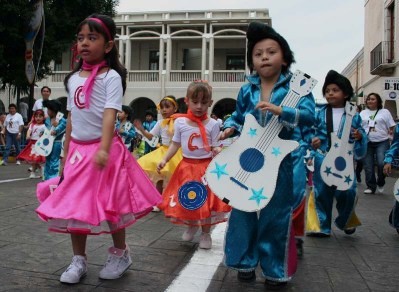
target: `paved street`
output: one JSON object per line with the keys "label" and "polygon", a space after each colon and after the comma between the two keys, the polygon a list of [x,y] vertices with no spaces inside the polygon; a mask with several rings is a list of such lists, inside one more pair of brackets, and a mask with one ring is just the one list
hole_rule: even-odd
{"label": "paved street", "polygon": [[[265,291],[259,271],[256,283],[242,284],[237,282],[235,272],[229,271],[219,262],[222,257],[224,226],[218,226],[215,231],[214,248],[210,251],[197,252],[198,238],[195,243],[187,243],[180,240],[184,228],[171,225],[160,213],[152,213],[128,229],[128,242],[132,250],[133,264],[123,278],[112,281],[99,280],[97,275],[106,258],[107,247],[111,245],[111,237],[107,235],[89,237],[88,245],[89,272],[87,276],[80,284],[72,286],[64,285],[59,282],[59,276],[69,264],[71,257],[71,247],[69,236],[47,232],[46,224],[39,220],[34,211],[38,204],[35,195],[35,186],[38,180],[29,179],[9,182],[4,180],[28,177],[27,165],[17,166],[11,163],[6,167],[0,166],[0,291],[166,291],[259,291]],[[394,200],[392,188],[396,178],[388,178],[384,195],[363,195],[364,183],[359,186],[358,214],[363,224],[354,235],[349,236],[334,228],[334,236],[328,238],[305,238],[305,254],[299,262],[298,272],[285,291],[399,291],[399,234],[388,225],[388,215]]]}

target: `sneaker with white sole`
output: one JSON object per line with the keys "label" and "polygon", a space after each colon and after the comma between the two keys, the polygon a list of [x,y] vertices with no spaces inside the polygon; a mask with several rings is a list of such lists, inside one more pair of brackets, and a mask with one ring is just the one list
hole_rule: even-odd
{"label": "sneaker with white sole", "polygon": [[73,284],[79,283],[82,278],[87,275],[87,260],[84,256],[78,255],[74,255],[71,263],[68,267],[63,273],[60,278],[60,282],[64,283]]}
{"label": "sneaker with white sole", "polygon": [[130,254],[130,250],[127,244],[125,249],[119,249],[111,246],[108,250],[108,258],[102,269],[99,274],[99,278],[108,280],[117,279],[121,277],[128,269],[131,266],[132,262]]}
{"label": "sneaker with white sole", "polygon": [[374,192],[370,189],[366,189],[364,192],[364,194],[374,194]]}
{"label": "sneaker with white sole", "polygon": [[199,248],[204,249],[211,249],[212,245],[212,241],[211,237],[209,233],[202,232],[200,239],[199,246]]}
{"label": "sneaker with white sole", "polygon": [[153,206],[152,211],[153,212],[160,212],[161,211],[157,206]]}
{"label": "sneaker with white sole", "polygon": [[30,179],[40,178],[40,176],[38,176],[33,172],[31,172],[29,176]]}
{"label": "sneaker with white sole", "polygon": [[16,165],[20,165],[21,163],[18,159],[16,162]]}
{"label": "sneaker with white sole", "polygon": [[384,192],[384,187],[381,187],[377,186],[377,191],[380,195],[381,194]]}
{"label": "sneaker with white sole", "polygon": [[182,238],[183,241],[192,241],[199,228],[198,226],[189,226],[185,232],[183,233]]}

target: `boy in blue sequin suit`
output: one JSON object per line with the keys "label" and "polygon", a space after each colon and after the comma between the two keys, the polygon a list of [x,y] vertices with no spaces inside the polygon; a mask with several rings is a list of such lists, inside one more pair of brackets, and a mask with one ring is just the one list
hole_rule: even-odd
{"label": "boy in blue sequin suit", "polygon": [[[233,208],[229,221],[225,245],[225,263],[228,267],[238,271],[238,279],[243,282],[250,282],[255,280],[255,270],[259,263],[266,279],[266,285],[275,287],[285,285],[296,271],[296,253],[292,221],[292,214],[295,200],[293,190],[293,159],[289,153],[282,161],[278,170],[278,177],[274,195],[268,205],[259,212],[244,212]],[[247,32],[248,45],[247,59],[252,75],[248,77],[248,82],[241,87],[237,99],[236,110],[225,123],[221,138],[225,139],[231,135],[239,135],[242,129],[245,117],[248,113],[254,115],[260,125],[267,127],[269,121],[273,115],[279,115],[279,120],[284,126],[279,136],[283,139],[300,140],[299,136],[306,135],[306,129],[313,125],[315,104],[312,93],[302,97],[295,108],[280,105],[289,90],[289,82],[292,76],[289,69],[294,60],[293,54],[286,40],[269,26],[258,22],[251,22]]]}

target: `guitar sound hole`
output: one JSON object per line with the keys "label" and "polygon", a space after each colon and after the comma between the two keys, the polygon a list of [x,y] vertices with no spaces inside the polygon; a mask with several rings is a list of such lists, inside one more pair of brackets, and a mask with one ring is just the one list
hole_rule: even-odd
{"label": "guitar sound hole", "polygon": [[242,168],[244,170],[248,172],[255,172],[259,170],[263,167],[265,162],[264,155],[258,150],[254,148],[250,148],[246,150],[240,155],[239,161]]}
{"label": "guitar sound hole", "polygon": [[346,166],[346,162],[344,158],[340,156],[335,159],[335,167],[338,171],[342,171],[345,170]]}
{"label": "guitar sound hole", "polygon": [[44,139],[43,141],[43,145],[46,146],[49,144],[49,139]]}

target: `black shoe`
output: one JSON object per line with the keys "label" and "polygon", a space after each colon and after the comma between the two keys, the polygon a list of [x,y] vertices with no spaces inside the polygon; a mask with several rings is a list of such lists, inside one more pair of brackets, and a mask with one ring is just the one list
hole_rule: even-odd
{"label": "black shoe", "polygon": [[270,280],[266,279],[265,282],[266,287],[271,290],[277,290],[282,288],[286,286],[288,282],[284,282],[284,281],[282,282]]}
{"label": "black shoe", "polygon": [[297,255],[298,257],[302,257],[303,255],[303,240],[299,238],[296,238],[295,241],[296,241],[296,245]]}
{"label": "black shoe", "polygon": [[344,233],[348,235],[350,235],[354,233],[355,233],[356,229],[357,228],[347,228],[349,229],[344,229]]}
{"label": "black shoe", "polygon": [[256,280],[256,276],[255,271],[247,271],[249,272],[238,271],[237,278],[240,282],[252,282]]}

